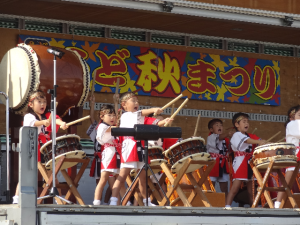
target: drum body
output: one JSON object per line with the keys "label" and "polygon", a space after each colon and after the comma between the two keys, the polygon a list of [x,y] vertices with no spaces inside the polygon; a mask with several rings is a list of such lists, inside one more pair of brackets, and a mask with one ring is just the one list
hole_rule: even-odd
{"label": "drum body", "polygon": [[[194,138],[189,138],[177,143],[173,145],[167,150],[166,150],[164,154],[169,159],[169,163],[173,165],[171,169],[172,172],[175,173],[179,172],[182,166],[183,162],[189,158],[191,158],[195,160],[201,160],[205,161],[212,160],[209,153],[206,153],[206,148],[204,139],[199,137],[192,137]],[[192,172],[202,167],[204,165],[198,164],[191,164],[187,170],[186,173]]]}
{"label": "drum body", "polygon": [[[30,92],[40,89],[46,94],[48,89],[53,89],[53,77],[54,55],[47,52],[48,46],[34,45],[30,46],[25,44],[19,44],[18,46],[8,51],[4,56],[0,65],[0,77],[1,75],[0,91],[8,93],[9,99],[9,107],[13,109],[16,114],[21,114],[25,112],[27,108],[29,95]],[[57,91],[57,102],[59,103],[57,107],[57,114],[61,116],[70,108],[74,106],[78,107],[82,106],[86,99],[88,94],[89,84],[89,69],[85,61],[81,58],[77,52],[64,49],[58,49],[64,53],[64,54],[60,60],[57,56],[56,65],[56,82],[58,86]],[[49,107],[50,105],[51,95],[47,93],[47,101]],[[1,98],[2,102],[5,102],[5,100]]]}
{"label": "drum body", "polygon": [[[63,155],[67,158],[78,158],[82,159],[86,156],[85,152],[81,150],[82,148],[80,142],[80,137],[76,135],[66,135],[56,138],[56,146],[55,161],[58,161]],[[43,154],[46,163],[45,164],[46,169],[52,169],[52,140],[50,140],[43,145],[40,150],[41,154]],[[77,164],[77,162],[65,162],[61,168],[62,169],[64,169],[69,168]]]}
{"label": "drum body", "polygon": [[295,154],[295,147],[293,144],[282,142],[284,143],[278,143],[268,144],[256,147],[254,152],[253,155],[253,162],[256,167],[260,169],[266,169],[268,166],[271,160],[275,160],[275,164],[273,168],[284,168],[287,166],[285,165],[281,166],[280,163],[287,163],[292,164],[289,166],[294,166],[297,162],[297,158]]}

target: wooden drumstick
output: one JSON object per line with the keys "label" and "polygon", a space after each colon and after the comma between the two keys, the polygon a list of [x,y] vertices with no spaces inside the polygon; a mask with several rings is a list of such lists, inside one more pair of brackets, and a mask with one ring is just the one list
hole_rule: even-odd
{"label": "wooden drumstick", "polygon": [[93,80],[91,90],[91,96],[93,96],[95,88],[94,89],[95,84],[96,72],[96,70],[94,70],[93,75],[94,73]]}
{"label": "wooden drumstick", "polygon": [[267,140],[267,142],[268,142],[274,138],[282,132],[280,131],[278,132]]}
{"label": "wooden drumstick", "polygon": [[197,133],[199,121],[201,116],[200,112],[198,115],[198,116],[195,129],[194,134],[194,136],[195,138]]}
{"label": "wooden drumstick", "polygon": [[[181,109],[182,108],[183,108],[186,103],[187,103],[189,99],[187,98],[179,107],[175,112],[170,118],[171,119],[172,119],[178,114]],[[165,123],[164,127],[166,127],[167,126],[169,122]]]}
{"label": "wooden drumstick", "polygon": [[[174,99],[161,108],[161,110],[163,110],[170,106],[170,105],[174,103],[178,100],[184,95],[181,94]],[[154,116],[156,116],[156,113],[154,113]]]}
{"label": "wooden drumstick", "polygon": [[277,141],[277,143],[280,142],[284,141],[286,138],[287,137],[283,137],[283,138]]}
{"label": "wooden drumstick", "polygon": [[[119,86],[120,78],[117,78],[116,88],[115,91],[115,95],[118,94],[119,90]],[[118,117],[118,102],[115,102],[115,112]]]}
{"label": "wooden drumstick", "polygon": [[82,118],[71,122],[66,124],[66,126],[71,126],[72,125],[80,122],[90,118],[90,115],[87,116]]}
{"label": "wooden drumstick", "polygon": [[[51,123],[52,117],[52,113],[51,111],[50,116],[48,119],[49,123]],[[57,101],[56,104],[56,108],[58,104],[58,103]]]}
{"label": "wooden drumstick", "polygon": [[252,132],[253,135],[257,129],[256,127]]}
{"label": "wooden drumstick", "polygon": [[[172,115],[173,115],[175,106],[174,102],[172,105],[171,114]],[[171,124],[171,123],[169,123],[168,125],[170,128]]]}

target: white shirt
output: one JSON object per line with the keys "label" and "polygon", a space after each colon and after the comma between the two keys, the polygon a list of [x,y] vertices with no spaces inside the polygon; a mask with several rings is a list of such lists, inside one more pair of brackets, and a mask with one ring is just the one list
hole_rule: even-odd
{"label": "white shirt", "polygon": [[291,143],[295,145],[296,147],[299,146],[300,132],[300,120],[292,120],[287,124],[286,131],[286,141],[287,143]]}
{"label": "white shirt", "polygon": [[140,109],[139,111],[133,112],[126,112],[122,114],[120,121],[120,127],[129,128],[133,128],[135,124],[144,124],[145,117],[143,115],[142,117],[142,112]]}
{"label": "white shirt", "polygon": [[220,154],[220,150],[224,150],[223,145],[223,140],[219,140],[219,134],[217,134],[213,133],[207,137],[207,152],[209,153],[213,153]]}
{"label": "white shirt", "polygon": [[98,142],[102,145],[105,145],[103,144],[108,143],[113,144],[114,137],[111,136],[111,132],[106,132],[109,128],[110,126],[104,123],[101,123],[98,128],[97,130],[97,134],[96,138]]}
{"label": "white shirt", "polygon": [[[25,115],[24,118],[23,122],[23,126],[35,127],[34,125],[36,121],[38,121],[34,115],[30,113],[29,113]],[[42,131],[42,129],[43,125],[39,126],[38,127],[38,133],[39,135]]]}
{"label": "white shirt", "polygon": [[233,151],[246,151],[249,147],[252,144],[248,144],[244,142],[248,139],[250,138],[246,135],[238,131],[239,132],[235,132],[232,137],[230,141],[232,148]]}

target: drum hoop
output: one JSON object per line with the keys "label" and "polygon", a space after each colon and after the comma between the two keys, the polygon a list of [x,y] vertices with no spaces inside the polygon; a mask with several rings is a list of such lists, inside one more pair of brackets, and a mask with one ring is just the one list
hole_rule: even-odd
{"label": "drum hoop", "polygon": [[[80,141],[80,137],[78,135],[72,134],[67,134],[69,135],[64,135],[56,138],[56,141],[59,141],[64,139],[73,138],[77,138],[78,140],[79,141]],[[40,152],[43,154],[45,148],[51,144],[52,144],[52,140],[47,141],[45,144],[42,144],[44,145],[40,148]]]}
{"label": "drum hoop", "polygon": [[193,137],[191,138],[185,139],[177,143],[176,143],[170,147],[165,151],[165,155],[169,155],[167,154],[174,148],[184,143],[196,140],[202,141],[203,145],[205,145],[205,140],[201,137]]}
{"label": "drum hoop", "polygon": [[[210,155],[210,154],[206,152],[201,152],[203,153],[197,153],[187,156],[184,157],[175,162],[172,166],[172,168],[176,167],[178,163],[186,160],[190,157],[193,156],[200,156],[198,155],[202,154],[204,155],[200,157],[205,159],[202,160],[207,161],[213,160]],[[196,160],[197,161],[199,161],[203,159],[198,160],[200,159]]]}
{"label": "drum hoop", "polygon": [[151,146],[153,147],[148,147],[148,150],[153,149],[160,149],[163,153],[164,149],[162,147],[158,146]]}
{"label": "drum hoop", "polygon": [[79,60],[80,63],[83,70],[83,89],[81,97],[77,105],[77,107],[81,107],[87,99],[88,95],[90,79],[90,75],[88,67],[86,61],[81,57],[77,51],[72,51],[74,50],[68,49],[66,48],[65,50],[69,51],[76,55]]}
{"label": "drum hoop", "polygon": [[27,97],[20,101],[19,105],[21,105],[17,108],[12,110],[17,114],[22,114],[27,108],[29,97],[30,97],[29,94],[30,93],[37,90],[39,86],[40,82],[40,75],[41,71],[39,66],[37,54],[36,53],[30,46],[23,43],[19,44],[18,44],[16,48],[20,48],[20,49],[24,50],[28,57],[28,59],[30,66],[30,76],[29,89],[27,93],[26,92]]}
{"label": "drum hoop", "polygon": [[255,154],[259,154],[261,152],[271,150],[276,150],[280,148],[284,148],[291,149],[291,148],[295,149],[295,145],[290,143],[280,142],[282,143],[278,143],[268,144],[256,147],[253,153],[255,156]]}

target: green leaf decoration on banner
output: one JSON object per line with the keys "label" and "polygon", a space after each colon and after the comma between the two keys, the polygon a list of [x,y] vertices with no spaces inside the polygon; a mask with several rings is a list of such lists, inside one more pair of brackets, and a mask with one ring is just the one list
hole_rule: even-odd
{"label": "green leaf decoration on banner", "polygon": [[191,58],[191,54],[189,51],[186,55],[185,59],[185,63],[187,66],[189,62],[194,62],[195,60],[192,56]]}
{"label": "green leaf decoration on banner", "polygon": [[250,92],[251,94],[249,99],[249,103],[255,104],[253,103],[262,104],[267,102],[267,101],[260,98],[256,95],[253,93],[258,93],[256,89],[252,86],[250,88]]}

